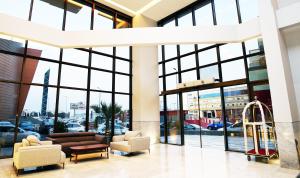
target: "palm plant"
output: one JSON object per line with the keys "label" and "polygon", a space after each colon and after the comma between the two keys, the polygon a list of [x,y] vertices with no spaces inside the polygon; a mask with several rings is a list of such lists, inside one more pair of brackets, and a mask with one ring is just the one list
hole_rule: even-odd
{"label": "palm plant", "polygon": [[[109,133],[109,124],[113,114],[113,110],[114,108],[114,113],[117,114],[122,113],[122,106],[118,105],[119,104],[114,104],[114,107],[112,104],[108,104],[104,102],[101,102],[100,105],[92,105],[91,107],[94,111],[96,113],[102,115],[105,119],[105,124],[106,128],[105,129],[105,133]],[[97,116],[95,119],[94,127],[97,129],[100,121],[101,116]]]}

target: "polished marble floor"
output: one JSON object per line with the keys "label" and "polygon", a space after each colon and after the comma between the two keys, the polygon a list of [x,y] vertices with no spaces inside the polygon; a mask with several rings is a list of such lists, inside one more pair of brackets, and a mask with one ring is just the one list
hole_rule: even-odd
{"label": "polished marble floor", "polygon": [[[123,156],[119,153],[111,154],[110,159],[90,158],[97,155],[86,155],[79,157],[80,161],[76,164],[72,162],[67,161],[65,169],[61,169],[59,165],[41,170],[26,171],[18,177],[31,178],[105,178],[295,178],[300,172],[296,170],[284,169],[279,167],[278,159],[269,164],[252,161],[248,162],[244,154],[233,152],[226,152],[216,149],[200,149],[199,147],[166,145],[162,144],[156,144],[151,146],[151,155],[147,151],[131,156]],[[2,159],[0,162],[0,178],[11,178],[16,177],[15,172],[12,166],[12,159]]]}

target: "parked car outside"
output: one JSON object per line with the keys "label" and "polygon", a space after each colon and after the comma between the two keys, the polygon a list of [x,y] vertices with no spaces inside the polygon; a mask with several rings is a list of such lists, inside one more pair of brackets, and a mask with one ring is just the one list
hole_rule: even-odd
{"label": "parked car outside", "polygon": [[[223,128],[224,125],[223,122],[215,122],[213,123],[208,125],[207,128],[207,129],[212,130],[217,130],[221,128]],[[226,122],[226,127],[228,127],[232,125],[232,123],[228,122]]]}
{"label": "parked car outside", "polygon": [[69,123],[67,124],[68,132],[84,132],[85,131],[85,127],[81,125],[78,123]]}
{"label": "parked car outside", "polygon": [[[123,126],[119,124],[115,124],[114,130],[114,134],[116,135],[120,135],[124,134],[128,131],[130,130],[128,128]],[[105,125],[100,126],[102,127],[98,127],[98,133],[101,134],[105,134],[105,127],[106,129]]]}
{"label": "parked car outside", "polygon": [[184,126],[184,130],[187,131],[200,131],[200,126],[196,124],[185,124]]}
{"label": "parked car outside", "polygon": [[[15,126],[0,126],[0,136],[4,141],[1,146],[12,146],[13,144],[15,130]],[[27,131],[19,127],[18,126],[17,142],[21,142],[23,138],[25,138],[29,135],[33,135],[37,137],[39,139],[41,138],[40,134],[36,132],[31,131]]]}
{"label": "parked car outside", "polygon": [[28,131],[34,131],[34,126],[31,122],[27,121],[23,122],[21,122],[19,126],[21,127],[19,128],[21,128]]}
{"label": "parked car outside", "polygon": [[15,126],[15,125],[8,121],[0,121],[0,126]]}

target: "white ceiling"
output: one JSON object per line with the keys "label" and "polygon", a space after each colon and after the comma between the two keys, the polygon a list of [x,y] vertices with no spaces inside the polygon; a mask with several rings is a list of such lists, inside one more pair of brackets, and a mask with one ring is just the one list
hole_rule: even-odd
{"label": "white ceiling", "polygon": [[152,5],[147,9],[140,13],[141,14],[153,20],[158,21],[171,14],[196,1],[197,0],[96,0],[103,4],[117,10],[133,17],[138,13],[138,11],[146,7],[150,4]]}

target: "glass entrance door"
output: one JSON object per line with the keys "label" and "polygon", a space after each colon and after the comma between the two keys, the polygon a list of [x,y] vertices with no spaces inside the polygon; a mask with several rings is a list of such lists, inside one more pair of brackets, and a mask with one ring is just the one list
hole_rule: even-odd
{"label": "glass entrance door", "polygon": [[220,89],[219,88],[206,90],[183,93],[183,101],[184,123],[184,131],[185,145],[193,146],[197,146],[207,148],[211,148],[224,150],[224,130],[223,132],[224,123],[222,115],[222,107],[221,102]]}

